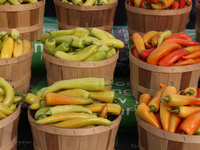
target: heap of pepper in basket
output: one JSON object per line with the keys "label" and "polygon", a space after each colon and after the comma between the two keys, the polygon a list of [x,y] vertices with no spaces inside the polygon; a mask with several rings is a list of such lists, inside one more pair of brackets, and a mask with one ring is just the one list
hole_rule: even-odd
{"label": "heap of pepper in basket", "polygon": [[15,96],[15,93],[13,87],[6,81],[8,80],[1,77],[0,78],[0,120],[5,118],[10,115],[15,111],[17,107],[19,102],[24,98],[20,96]]}
{"label": "heap of pepper in basket", "polygon": [[178,9],[183,8],[190,7],[188,6],[192,5],[192,0],[127,0],[128,4],[135,7],[139,7],[147,9],[150,9],[165,10]]}
{"label": "heap of pepper in basket", "polygon": [[0,31],[0,59],[5,59],[9,58],[16,57],[23,55],[30,51],[32,47],[30,41],[26,39],[20,39],[20,33],[17,29],[13,28],[11,31],[11,32],[4,31]]}
{"label": "heap of pepper in basket", "polygon": [[60,0],[60,1],[74,5],[87,6],[96,6],[110,4],[115,2],[117,0]]}
{"label": "heap of pepper in basket", "polygon": [[0,0],[0,5],[14,5],[27,4],[34,3],[38,2],[38,0]]}
{"label": "heap of pepper in basket", "polygon": [[150,31],[146,33],[143,37],[139,34],[135,32],[132,36],[132,40],[134,44],[135,47],[131,47],[133,48],[131,52],[132,52],[133,56],[134,56],[142,61],[146,62],[153,65],[163,66],[170,67],[181,66],[186,65],[195,64],[200,62],[200,43],[195,41],[194,40],[193,42],[191,37],[184,33],[178,33],[172,34],[172,31],[168,30],[164,30],[166,31]]}
{"label": "heap of pepper in basket", "polygon": [[51,55],[61,59],[75,61],[82,61],[86,62],[91,61],[97,61],[106,59],[116,54],[116,49],[114,48],[122,48],[124,47],[124,43],[120,40],[115,38],[113,35],[106,31],[97,28],[87,29],[81,27],[77,27],[72,29],[55,31],[45,33],[45,34],[41,35],[40,40],[44,44],[44,48],[45,52]]}
{"label": "heap of pepper in basket", "polygon": [[81,78],[66,80],[57,81],[53,85],[45,87],[41,89],[35,94],[29,93],[25,94],[15,93],[24,97],[24,102],[30,104],[29,109],[35,111],[35,124],[46,124],[54,126],[74,128],[88,127],[92,127],[98,125],[112,125],[112,121],[121,113],[121,106],[115,101],[119,101],[119,99],[115,97],[114,91],[106,90],[105,86],[113,84],[111,83],[106,83],[103,78],[98,78],[91,77],[87,78]]}
{"label": "heap of pepper in basket", "polygon": [[160,90],[152,97],[147,93],[142,94],[139,99],[139,105],[135,105],[135,114],[137,115],[143,120],[147,122],[153,126],[157,128],[162,129],[169,132],[176,133],[180,133],[190,135],[196,134],[200,134],[200,89],[197,89],[193,87],[187,87],[185,90],[181,91],[177,91],[177,90],[173,85],[169,86],[165,86],[167,85],[161,83],[159,86],[160,86]]}

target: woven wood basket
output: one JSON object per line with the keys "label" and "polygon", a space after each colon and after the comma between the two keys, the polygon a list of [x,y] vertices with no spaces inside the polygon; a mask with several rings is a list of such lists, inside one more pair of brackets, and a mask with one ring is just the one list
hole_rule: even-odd
{"label": "woven wood basket", "polygon": [[188,87],[193,87],[197,88],[200,75],[200,63],[190,65],[175,67],[167,67],[152,65],[142,61],[134,57],[131,53],[134,47],[135,46],[133,46],[129,48],[129,54],[130,72],[131,90],[132,96],[138,100],[139,100],[139,96],[143,93],[144,93],[150,88],[149,94],[152,96],[160,89],[159,84],[163,83],[167,85],[171,85],[171,80],[177,89],[179,91],[183,90]]}
{"label": "woven wood basket", "polygon": [[38,39],[42,35],[43,29],[43,22],[45,6],[45,0],[40,0],[39,2],[30,4],[12,5],[0,5],[0,31],[5,30],[9,32],[10,32],[12,28],[15,28],[19,30],[21,39],[27,39],[30,41],[32,41]]}
{"label": "woven wood basket", "polygon": [[200,149],[200,137],[197,135],[188,135],[173,133],[162,130],[152,126],[141,119],[140,117],[136,116],[138,128],[138,134],[139,138],[138,143],[140,150],[192,150],[192,149],[196,150]]}
{"label": "woven wood basket", "polygon": [[1,120],[0,121],[0,149],[3,150],[17,150],[17,140],[18,136],[17,132],[18,130],[18,126],[19,118],[21,110],[21,103],[19,103],[17,108],[12,114]]}
{"label": "woven wood basket", "polygon": [[136,32],[140,34],[142,36],[149,31],[153,30],[158,31],[163,31],[168,28],[168,29],[172,30],[174,29],[173,33],[183,33],[185,32],[187,23],[189,18],[190,12],[192,8],[192,5],[186,8],[179,9],[173,10],[161,10],[145,9],[143,8],[130,6],[127,2],[128,1],[125,1],[126,15],[127,15],[128,25],[129,37],[131,38],[132,35]]}
{"label": "woven wood basket", "polygon": [[57,19],[57,23],[60,30],[69,29],[71,29],[77,27],[82,27],[86,28],[86,22],[89,28],[90,28],[94,27],[107,31],[111,33],[114,22],[115,12],[116,14],[116,9],[118,4],[118,0],[115,2],[110,4],[98,6],[83,6],[73,5],[66,3],[62,2],[59,0],[54,0],[55,7]]}
{"label": "woven wood basket", "polygon": [[31,50],[31,51],[23,55],[16,57],[5,59],[0,59],[0,76],[6,79],[11,79],[11,81],[7,81],[13,86],[15,92],[23,93],[27,93],[27,92],[29,89],[30,82],[31,76],[31,67],[33,52],[33,46]]}
{"label": "woven wood basket", "polygon": [[[104,78],[106,82],[110,82],[110,79],[113,79],[115,69],[118,57],[119,57],[119,49],[116,54],[113,56],[107,59],[99,61],[88,62],[74,61],[70,61],[61,59],[51,56],[44,51],[43,50],[42,55],[44,58],[45,65],[47,73],[47,77],[48,85],[51,85],[56,82],[61,80],[65,80],[78,78],[95,77],[100,78]],[[110,90],[112,89],[112,85],[110,85],[106,87],[109,91]]]}
{"label": "woven wood basket", "polygon": [[199,42],[200,42],[200,2],[199,4],[198,0],[196,0],[195,9],[196,7],[196,27],[195,25],[196,33],[196,41]]}
{"label": "woven wood basket", "polygon": [[38,125],[34,123],[31,123],[31,121],[34,121],[33,116],[34,116],[34,112],[29,109],[28,112],[28,120],[29,120],[33,138],[33,142],[34,148],[36,150],[82,150],[80,149],[89,150],[113,150],[114,148],[116,135],[118,130],[119,125],[121,120],[122,114],[121,114],[114,120],[112,125],[108,126],[99,126],[88,128],[69,128],[55,127],[48,125]]}

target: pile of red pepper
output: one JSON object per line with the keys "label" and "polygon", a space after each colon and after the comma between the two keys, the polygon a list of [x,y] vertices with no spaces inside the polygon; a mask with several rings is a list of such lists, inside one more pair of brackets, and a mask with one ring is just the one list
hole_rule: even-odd
{"label": "pile of red pepper", "polygon": [[187,87],[185,90],[181,91],[177,91],[177,90],[173,85],[171,86],[167,86],[164,84],[160,84],[160,89],[151,99],[151,96],[147,93],[142,94],[139,99],[139,104],[135,106],[135,114],[139,116],[139,117],[153,126],[157,128],[162,129],[169,132],[176,133],[191,135],[199,135],[200,133],[200,89],[198,89],[191,87]]}
{"label": "pile of red pepper", "polygon": [[191,37],[184,33],[180,33],[172,34],[172,31],[168,30],[164,30],[166,31],[159,31],[161,32],[155,31],[150,31],[146,33],[143,37],[139,34],[135,32],[132,36],[132,40],[134,44],[134,47],[132,47],[132,52],[133,56],[134,56],[142,61],[146,62],[153,65],[164,66],[168,67],[173,66],[173,67],[178,66],[188,65],[198,63],[200,62],[200,43],[195,41],[194,40],[193,42]]}
{"label": "pile of red pepper", "polygon": [[127,0],[128,4],[135,7],[139,7],[147,9],[163,9],[161,10],[166,9],[164,10],[169,9],[174,9],[185,8],[191,5],[192,4],[192,0]]}

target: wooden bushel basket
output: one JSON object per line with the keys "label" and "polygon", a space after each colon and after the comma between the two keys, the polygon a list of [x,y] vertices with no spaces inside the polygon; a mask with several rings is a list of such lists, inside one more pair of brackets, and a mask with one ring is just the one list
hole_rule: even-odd
{"label": "wooden bushel basket", "polygon": [[198,0],[196,0],[195,9],[196,7],[196,27],[195,25],[196,33],[196,41],[199,42],[200,42],[200,2],[199,4]]}
{"label": "wooden bushel basket", "polygon": [[36,3],[27,4],[15,5],[0,5],[0,31],[5,30],[9,32],[10,32],[12,28],[15,28],[19,30],[21,39],[27,39],[30,41],[32,41],[38,39],[42,35],[43,29],[43,22],[45,6],[45,0],[41,0]]}
{"label": "wooden bushel basket", "polygon": [[200,148],[200,136],[196,135],[187,135],[175,133],[168,132],[157,128],[147,123],[140,118],[141,117],[136,116],[138,128],[138,136],[139,138],[138,143],[140,150],[199,150]]}
{"label": "wooden bushel basket", "polygon": [[57,19],[57,23],[60,30],[71,29],[78,27],[82,27],[86,28],[86,22],[89,28],[95,27],[100,29],[111,33],[114,22],[115,12],[116,14],[116,9],[118,4],[118,0],[116,0],[116,2],[110,4],[98,6],[83,6],[73,5],[63,2],[59,0],[54,0],[55,7]]}
{"label": "wooden bushel basket", "polygon": [[152,96],[159,90],[160,90],[159,83],[163,83],[167,85],[172,85],[171,81],[173,82],[174,86],[175,87],[176,87],[178,91],[184,90],[186,88],[190,86],[191,87],[197,88],[200,75],[200,63],[189,65],[174,67],[166,67],[149,64],[140,60],[133,56],[131,52],[134,48],[134,46],[133,46],[129,48],[129,54],[130,72],[131,90],[132,96],[138,100],[139,100],[139,96],[143,93],[147,93],[145,92],[150,88],[149,94]]}
{"label": "wooden bushel basket", "polygon": [[3,150],[17,150],[17,141],[18,135],[17,133],[18,129],[18,125],[21,109],[21,103],[19,103],[17,108],[12,114],[1,120],[0,121],[0,149]]}
{"label": "wooden bushel basket", "polygon": [[32,49],[27,53],[23,55],[6,59],[0,59],[0,77],[2,77],[6,79],[11,79],[11,81],[7,81],[13,86],[15,92],[23,93],[27,93],[27,92],[29,89],[30,82],[31,76],[31,67],[33,52],[33,46]]}
{"label": "wooden bushel basket", "polygon": [[[113,56],[107,59],[99,61],[88,62],[76,61],[70,61],[61,59],[51,56],[48,54],[43,50],[42,55],[44,58],[45,65],[47,73],[47,79],[48,85],[51,85],[56,82],[61,80],[65,80],[79,78],[95,77],[100,78],[104,78],[105,80],[105,82],[111,82],[110,79],[113,79],[115,69],[118,57],[119,57],[119,50],[117,50],[117,53]],[[106,87],[109,91],[110,90],[112,89],[112,85],[110,85]]]}
{"label": "wooden bushel basket", "polygon": [[30,124],[31,130],[32,132],[34,149],[37,150],[112,150],[114,149],[115,141],[116,136],[121,119],[122,114],[121,114],[114,120],[112,125],[108,126],[99,126],[88,128],[68,128],[56,127],[48,125],[40,125],[30,122],[34,121],[34,112],[29,109],[28,112],[28,117]]}
{"label": "wooden bushel basket", "polygon": [[129,35],[130,39],[132,35],[136,32],[138,33],[142,36],[149,31],[153,30],[158,31],[163,31],[168,28],[170,30],[174,30],[173,33],[185,33],[186,27],[190,14],[191,8],[192,10],[192,5],[186,8],[177,9],[171,10],[160,10],[146,9],[129,5],[126,0],[125,3],[126,12],[128,23],[128,27]]}

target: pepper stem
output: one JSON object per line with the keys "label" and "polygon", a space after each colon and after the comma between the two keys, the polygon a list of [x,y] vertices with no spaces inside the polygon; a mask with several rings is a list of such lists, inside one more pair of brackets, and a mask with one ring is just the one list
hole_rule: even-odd
{"label": "pepper stem", "polygon": [[105,82],[105,86],[108,86],[113,84],[113,79],[109,79],[112,81],[109,83]]}
{"label": "pepper stem", "polygon": [[113,44],[112,47],[106,51],[105,52],[106,54],[112,50],[114,46]]}
{"label": "pepper stem", "polygon": [[170,101],[169,96],[165,97],[166,98],[162,97],[160,98],[160,102],[162,102],[162,99],[166,101],[168,103]]}
{"label": "pepper stem", "polygon": [[157,109],[156,108],[155,106],[150,106],[150,111],[153,112]]}
{"label": "pepper stem", "polygon": [[177,109],[172,110],[166,109],[170,112],[176,112],[174,113],[179,114],[180,111],[178,107]]}
{"label": "pepper stem", "polygon": [[150,89],[149,87],[148,90],[146,92],[147,94],[150,90]]}
{"label": "pepper stem", "polygon": [[52,37],[51,32],[48,31],[46,32],[50,34],[49,42],[53,42],[53,41]]}
{"label": "pepper stem", "polygon": [[137,110],[138,104],[135,104],[134,107],[134,111],[137,112]]}
{"label": "pepper stem", "polygon": [[86,22],[86,27],[91,33],[91,28],[90,30],[88,26]]}
{"label": "pepper stem", "polygon": [[188,91],[183,94],[184,95],[189,94],[190,96],[194,96],[195,92],[193,89],[189,89]]}
{"label": "pepper stem", "polygon": [[15,94],[19,96],[21,96],[25,98],[27,94],[22,94],[17,91]]}
{"label": "pepper stem", "polygon": [[53,55],[54,57],[55,55],[55,53],[47,49],[44,50],[46,51]]}
{"label": "pepper stem", "polygon": [[44,108],[44,107],[41,103],[42,101],[46,101],[46,98],[44,98],[40,100],[39,103],[42,108]]}

